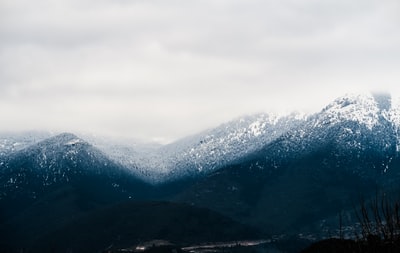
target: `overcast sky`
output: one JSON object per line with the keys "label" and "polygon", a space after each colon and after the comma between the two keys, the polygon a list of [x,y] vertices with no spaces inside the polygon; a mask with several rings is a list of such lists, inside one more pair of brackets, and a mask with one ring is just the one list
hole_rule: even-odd
{"label": "overcast sky", "polygon": [[368,90],[388,91],[400,97],[400,1],[392,0],[196,0],[0,0],[0,131],[41,129],[46,130],[85,132],[167,142],[212,127],[241,115],[259,112],[318,111],[337,96]]}

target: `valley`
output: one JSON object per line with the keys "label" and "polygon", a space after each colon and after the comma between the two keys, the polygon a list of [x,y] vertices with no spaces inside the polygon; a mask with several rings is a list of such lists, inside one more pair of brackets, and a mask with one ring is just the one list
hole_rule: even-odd
{"label": "valley", "polygon": [[171,242],[189,251],[196,245],[206,244],[212,248],[225,248],[216,242],[240,242],[256,241],[266,245],[265,252],[298,252],[313,242],[337,236],[344,231],[346,236],[351,237],[358,233],[356,212],[361,200],[370,201],[380,191],[397,199],[400,188],[400,137],[400,103],[389,95],[347,95],[337,99],[315,114],[310,115],[292,114],[280,117],[263,114],[243,117],[220,126],[166,145],[124,143],[71,133],[25,133],[0,135],[0,251],[15,252],[23,249],[27,252],[99,252],[111,246],[110,250],[122,249],[157,239]]}

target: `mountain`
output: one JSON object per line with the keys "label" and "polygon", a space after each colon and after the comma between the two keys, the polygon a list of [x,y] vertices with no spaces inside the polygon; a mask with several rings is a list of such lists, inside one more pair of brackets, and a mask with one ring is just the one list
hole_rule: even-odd
{"label": "mountain", "polygon": [[0,176],[2,191],[1,190],[0,201],[9,198],[14,198],[14,195],[20,193],[19,189],[26,189],[31,188],[31,192],[24,192],[26,198],[34,199],[47,188],[51,188],[61,185],[74,183],[82,180],[88,176],[104,177],[110,179],[109,186],[121,192],[129,192],[127,186],[129,182],[125,182],[124,178],[134,178],[131,172],[120,166],[108,158],[100,151],[85,141],[74,135],[68,133],[65,133],[49,138],[23,149],[12,153],[2,159],[1,164]]}
{"label": "mountain", "polygon": [[[319,113],[313,115],[302,128],[297,129],[286,136],[282,136],[282,140],[264,148],[270,155],[272,150],[279,152],[286,151],[286,154],[297,156],[306,154],[319,149],[324,146],[332,146],[335,153],[330,155],[339,157],[344,155],[349,156],[355,159],[371,160],[368,167],[376,169],[378,173],[383,173],[387,171],[393,158],[398,156],[397,148],[398,139],[397,134],[398,128],[390,115],[397,110],[391,106],[391,100],[390,96],[384,95],[357,95],[353,96],[348,96],[337,99],[326,107]],[[367,168],[360,168],[357,173],[365,173]],[[283,156],[286,161],[288,157]],[[352,163],[352,158],[348,162]]]}
{"label": "mountain", "polygon": [[261,149],[265,144],[273,141],[286,132],[301,125],[305,120],[306,116],[294,113],[287,116],[279,117],[266,114],[259,114],[240,118],[222,125],[214,129],[206,131],[197,135],[186,138],[161,148],[161,152],[167,155],[170,164],[172,164],[170,170],[170,177],[177,178],[184,176],[191,176],[201,174],[207,174],[226,165],[231,164]]}
{"label": "mountain", "polygon": [[[142,214],[156,212],[162,216],[168,206],[172,204],[174,212],[186,217],[193,213],[187,207],[204,210],[197,216],[207,216],[209,212],[220,215],[218,219],[229,220],[259,229],[265,235],[275,235],[278,239],[284,235],[310,239],[323,238],[336,233],[338,226],[338,215],[343,216],[347,234],[353,237],[356,220],[354,210],[361,198],[368,200],[379,191],[396,195],[400,190],[400,101],[385,94],[366,94],[362,95],[346,95],[335,100],[319,112],[306,116],[295,114],[279,117],[262,114],[244,117],[167,145],[116,143],[94,138],[83,138],[67,133],[54,136],[30,137],[7,136],[1,138],[0,173],[0,234],[7,235],[0,238],[0,245],[10,243],[14,245],[40,245],[49,239],[60,245],[63,237],[71,239],[68,243],[81,244],[80,238],[72,236],[74,231],[82,231],[82,239],[89,234],[98,237],[110,238],[114,232],[101,233],[102,219],[119,222],[112,231],[131,230],[114,215],[121,213],[134,226],[144,226],[141,222],[144,216],[133,216],[127,215],[136,208],[143,210]],[[153,236],[164,223],[156,217],[149,226],[149,238]],[[162,204],[158,211],[151,209],[153,200],[174,202],[167,204]],[[206,221],[192,226],[203,231]],[[187,233],[186,227],[177,227],[176,233]],[[169,224],[180,221],[176,216],[166,216],[172,219]],[[138,239],[138,234],[132,232],[132,240]],[[75,224],[87,224],[87,229]],[[125,204],[133,208],[125,209]]]}
{"label": "mountain", "polygon": [[138,200],[148,198],[152,191],[152,187],[138,179],[129,171],[109,159],[101,152],[85,141],[72,134],[65,133],[41,141],[3,157],[0,162],[0,230],[6,230],[9,238],[0,238],[0,242],[3,240],[21,245],[33,239],[39,231],[46,230],[45,227],[56,227],[66,222],[89,211],[115,203],[132,199]]}
{"label": "mountain", "polygon": [[[348,95],[337,99],[326,107],[322,111],[311,115],[293,114],[280,117],[267,114],[259,114],[243,117],[221,125],[217,127],[163,146],[155,145],[144,145],[121,143],[112,145],[93,139],[94,145],[108,155],[110,159],[130,169],[135,175],[148,182],[156,184],[177,180],[185,177],[190,178],[206,175],[225,166],[236,163],[242,159],[246,159],[269,145],[282,145],[276,152],[282,152],[271,156],[276,164],[280,153],[284,157],[280,160],[287,160],[288,153],[292,155],[302,154],[329,141],[333,145],[341,145],[343,152],[359,152],[360,148],[354,147],[361,144],[365,148],[375,150],[379,149],[385,153],[391,148],[399,149],[400,145],[399,131],[400,127],[400,102],[385,94],[364,94],[362,95]],[[281,140],[286,139],[286,143],[282,144]],[[372,141],[375,147],[370,146]],[[392,142],[396,142],[395,147]]]}
{"label": "mountain", "polygon": [[[196,177],[200,175],[205,175],[227,165],[235,163],[252,155],[281,139],[287,139],[285,146],[278,149],[286,160],[287,154],[283,152],[286,148],[291,155],[302,154],[314,147],[318,147],[319,143],[325,143],[329,140],[332,144],[336,143],[351,150],[359,150],[353,146],[368,142],[369,147],[372,140],[375,145],[380,145],[382,152],[393,146],[392,142],[396,140],[396,149],[399,149],[400,143],[398,132],[400,128],[400,100],[392,99],[389,95],[381,94],[375,95],[366,94],[362,95],[348,95],[337,99],[326,107],[322,111],[311,115],[293,114],[279,117],[266,114],[259,114],[242,117],[209,130],[185,138],[166,145],[150,144],[101,138],[85,135],[79,135],[104,154],[107,158],[120,166],[130,170],[136,177],[153,184],[162,183],[179,179],[185,177]],[[55,135],[43,133],[27,133],[22,135],[0,135],[0,158],[25,148],[34,143]],[[275,163],[279,155],[275,153],[274,158]]]}
{"label": "mountain", "polygon": [[151,144],[126,143],[122,142],[110,144],[110,141],[105,141],[99,138],[91,138],[91,142],[98,148],[116,162],[130,169],[135,175],[148,182],[155,184],[170,182],[184,178],[191,178],[205,175],[221,167],[234,162],[252,153],[261,149],[265,144],[273,141],[291,129],[295,128],[305,122],[306,116],[298,113],[294,113],[289,115],[280,117],[267,114],[258,114],[250,116],[245,116],[221,125],[215,128],[193,135],[163,146]]}
{"label": "mountain", "polygon": [[338,213],[345,212],[348,224],[356,223],[355,217],[351,217],[356,203],[360,201],[360,196],[367,198],[375,194],[376,190],[398,192],[400,179],[400,164],[398,144],[398,125],[394,116],[398,114],[398,109],[392,106],[391,97],[384,95],[358,95],[338,98],[320,112],[310,116],[304,123],[286,132],[273,141],[268,143],[259,151],[252,153],[233,164],[222,167],[198,181],[188,189],[176,196],[175,200],[198,206],[206,207],[260,228],[269,233],[299,234],[308,232],[322,236],[325,229],[325,237],[336,228]]}
{"label": "mountain", "polygon": [[[261,149],[265,144],[273,141],[288,131],[304,123],[307,117],[297,112],[289,115],[280,117],[267,114],[260,114],[245,116],[221,125],[217,127],[166,145],[159,145],[151,143],[130,142],[82,134],[80,140],[85,139],[111,161],[119,166],[128,170],[142,180],[152,184],[171,182],[185,178],[194,178],[205,175],[221,167],[234,162]],[[31,145],[50,137],[54,137],[54,134],[29,132],[21,134],[11,134],[0,136],[0,153],[4,157],[26,148]]]}
{"label": "mountain", "polygon": [[43,140],[47,138],[51,137],[51,134],[47,132],[29,131],[31,132],[15,133],[14,132],[2,133],[0,135],[0,158],[5,156],[13,152],[15,152],[23,149],[33,144]]}

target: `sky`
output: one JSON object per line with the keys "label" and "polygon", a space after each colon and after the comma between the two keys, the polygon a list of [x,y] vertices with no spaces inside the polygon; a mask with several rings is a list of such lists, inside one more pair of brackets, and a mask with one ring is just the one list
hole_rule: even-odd
{"label": "sky", "polygon": [[400,1],[394,0],[215,0],[0,0],[0,131],[50,130],[55,131],[83,132],[166,143],[220,124],[242,115],[262,112],[285,113],[292,111],[313,112],[320,110],[332,100],[345,94],[369,91],[389,91],[394,96],[400,96]]}

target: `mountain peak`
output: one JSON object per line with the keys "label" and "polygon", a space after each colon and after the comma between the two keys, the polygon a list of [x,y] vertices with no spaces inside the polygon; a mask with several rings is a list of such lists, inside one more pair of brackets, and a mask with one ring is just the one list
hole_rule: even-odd
{"label": "mountain peak", "polygon": [[78,138],[75,134],[67,132],[64,132],[59,134],[55,136],[54,137],[54,138],[67,140],[68,139],[74,139]]}
{"label": "mountain peak", "polygon": [[374,95],[370,93],[358,94],[353,94],[351,93],[337,98],[332,102],[325,107],[322,111],[325,111],[330,110],[333,108],[343,108],[351,106],[355,106],[359,107],[364,106],[370,104],[376,104],[375,100]]}
{"label": "mountain peak", "polygon": [[66,132],[65,132],[49,138],[42,141],[39,145],[40,146],[74,146],[78,144],[88,144],[88,143],[74,134]]}
{"label": "mountain peak", "polygon": [[[345,121],[354,121],[364,125],[371,129],[378,123],[380,109],[376,100],[372,94],[367,94],[355,95],[352,94],[340,97],[335,100],[322,110],[322,118],[320,123],[325,124],[333,124]],[[382,108],[386,101],[387,100],[383,99],[379,100],[382,104]]]}

